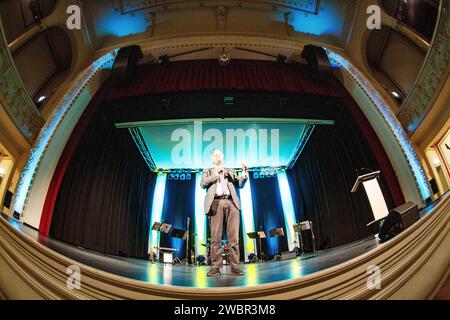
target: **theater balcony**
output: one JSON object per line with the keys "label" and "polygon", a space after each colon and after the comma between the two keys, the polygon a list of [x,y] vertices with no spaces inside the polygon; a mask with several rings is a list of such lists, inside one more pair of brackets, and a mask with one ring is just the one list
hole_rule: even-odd
{"label": "theater balcony", "polygon": [[[0,300],[80,299],[85,300],[150,299],[311,299],[327,300],[448,299],[450,270],[450,47],[449,42],[450,0],[421,0],[177,1],[99,0],[45,0],[25,1],[0,1]],[[243,157],[249,169],[247,185],[238,191],[241,206],[239,244],[223,243],[224,271],[219,278],[207,278],[211,231],[204,210],[205,193],[200,184],[212,150],[221,146],[226,157],[235,152],[235,138],[243,131],[241,155],[225,165],[241,174]],[[237,248],[244,277],[230,275],[229,252]],[[276,159],[261,156],[261,146],[272,147],[270,154],[278,152]],[[190,141],[182,153],[174,153],[181,140]]]}

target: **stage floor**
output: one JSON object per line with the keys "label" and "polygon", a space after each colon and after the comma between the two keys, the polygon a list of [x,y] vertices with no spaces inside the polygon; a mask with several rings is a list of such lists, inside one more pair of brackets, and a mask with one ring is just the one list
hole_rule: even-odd
{"label": "stage floor", "polygon": [[[255,264],[242,264],[242,268],[246,275],[242,277],[231,276],[229,267],[224,267],[221,276],[216,278],[208,278],[206,273],[210,270],[208,266],[174,266],[155,263],[145,260],[120,257],[104,254],[76,247],[60,241],[40,236],[37,230],[22,224],[2,213],[1,216],[6,219],[16,228],[35,240],[53,250],[85,265],[114,274],[133,279],[159,285],[201,288],[239,287],[253,286],[289,280],[309,275],[348,261],[368,252],[379,246],[378,239],[371,237],[331,249],[305,254],[295,260],[281,261],[272,261]],[[434,205],[432,204],[420,213],[423,217]]]}

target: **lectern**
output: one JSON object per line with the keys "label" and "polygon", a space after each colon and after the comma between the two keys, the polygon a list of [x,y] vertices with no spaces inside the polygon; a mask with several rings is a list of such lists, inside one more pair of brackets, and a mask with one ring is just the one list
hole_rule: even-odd
{"label": "lectern", "polygon": [[359,176],[356,181],[351,192],[356,193],[359,189],[362,183],[368,198],[374,217],[374,221],[370,222],[367,226],[369,226],[383,219],[387,216],[389,212],[384,196],[380,187],[378,179],[380,175],[381,171],[378,171]]}

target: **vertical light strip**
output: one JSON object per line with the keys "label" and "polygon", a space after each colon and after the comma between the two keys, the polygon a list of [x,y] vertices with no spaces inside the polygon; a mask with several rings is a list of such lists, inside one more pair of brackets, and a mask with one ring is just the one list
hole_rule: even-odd
{"label": "vertical light strip", "polygon": [[244,246],[244,251],[245,261],[248,262],[248,254],[255,252],[255,240],[248,238],[247,233],[251,232],[255,232],[253,207],[252,200],[251,182],[249,178],[244,188],[240,190],[241,208],[242,219],[243,223],[242,222],[242,227]]}
{"label": "vertical light strip", "polygon": [[80,74],[70,90],[66,94],[62,99],[49,119],[42,129],[35,143],[30,152],[30,155],[21,174],[13,201],[13,205],[14,211],[22,214],[26,203],[35,177],[50,143],[56,132],[72,107],[79,97],[81,93],[99,70],[111,68],[116,55],[116,51],[108,53],[92,63],[89,67]]}
{"label": "vertical light strip", "polygon": [[159,236],[160,236],[159,232],[152,231],[152,227],[155,222],[161,222],[165,193],[166,182],[167,178],[167,174],[159,173],[157,179],[154,191],[152,208],[150,224],[149,242],[148,251],[149,253],[153,252],[153,247],[158,246],[159,244]]}
{"label": "vertical light strip", "polygon": [[207,217],[204,211],[204,202],[206,194],[206,190],[201,188],[200,184],[202,176],[202,173],[197,173],[196,176],[195,201],[195,234],[197,235],[195,239],[195,246],[196,256],[201,255],[206,256],[206,247],[200,245],[207,243]]}
{"label": "vertical light strip", "polygon": [[281,199],[284,213],[286,229],[286,234],[288,242],[288,247],[291,252],[295,247],[294,241],[296,241],[292,226],[295,224],[295,213],[289,184],[287,175],[285,171],[282,171],[277,173],[278,180]]}

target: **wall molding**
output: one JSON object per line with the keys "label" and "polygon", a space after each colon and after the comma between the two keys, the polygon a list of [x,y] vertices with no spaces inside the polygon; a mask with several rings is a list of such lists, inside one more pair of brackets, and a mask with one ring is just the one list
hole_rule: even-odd
{"label": "wall molding", "polygon": [[[37,185],[36,181],[39,174],[42,163],[44,162],[47,168],[49,167],[49,161],[57,162],[60,159],[55,159],[63,150],[49,154],[48,150],[58,142],[61,143],[63,138],[59,137],[60,140],[55,142],[55,138],[57,134],[65,134],[66,141],[71,131],[67,132],[69,127],[75,125],[84,109],[82,104],[85,108],[103,82],[97,80],[102,77],[102,71],[111,68],[116,55],[116,51],[112,51],[97,59],[88,67],[79,74],[72,82],[71,89],[60,99],[54,111],[41,130],[30,152],[30,155],[21,174],[13,200],[13,207],[16,212],[23,214],[26,209],[32,194],[33,188]],[[38,228],[40,218],[40,214],[39,217],[31,217],[31,221],[26,221],[34,227]],[[33,209],[42,211],[43,202],[45,197],[41,193],[48,190],[39,190],[39,195],[42,205],[38,208],[32,204]],[[74,123],[70,116],[72,111],[80,113]],[[42,180],[51,179],[52,173],[46,172]],[[68,127],[64,127],[63,124],[68,122]],[[91,83],[96,84],[90,87]]]}
{"label": "wall molding", "polygon": [[12,57],[10,53],[4,32],[1,19],[0,17],[0,102],[7,112],[16,126],[29,143],[32,143],[38,135],[44,123],[44,121],[35,105],[31,99],[19,75]]}

